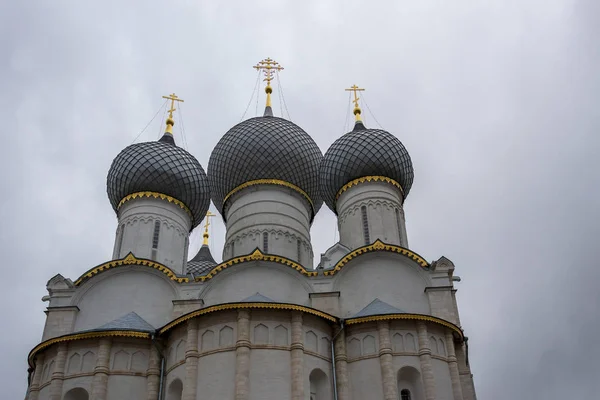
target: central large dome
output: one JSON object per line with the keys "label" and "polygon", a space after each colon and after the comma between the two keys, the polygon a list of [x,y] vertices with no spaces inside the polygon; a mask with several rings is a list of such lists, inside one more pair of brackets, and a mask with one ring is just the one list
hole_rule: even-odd
{"label": "central large dome", "polygon": [[212,198],[217,208],[225,219],[224,210],[226,199],[234,190],[248,182],[268,183],[263,180],[273,180],[292,185],[312,203],[313,217],[323,203],[319,194],[319,166],[323,156],[318,146],[306,132],[290,121],[280,118],[267,115],[263,117],[252,118],[238,124],[229,130],[216,145],[210,157],[207,170]]}

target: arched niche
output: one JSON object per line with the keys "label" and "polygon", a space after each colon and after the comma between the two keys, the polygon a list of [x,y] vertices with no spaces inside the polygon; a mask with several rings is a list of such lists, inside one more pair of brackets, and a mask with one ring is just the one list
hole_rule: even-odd
{"label": "arched niche", "polygon": [[326,374],[322,370],[317,368],[312,371],[309,376],[310,386],[310,400],[327,400],[331,399],[331,388],[329,380]]}
{"label": "arched niche", "polygon": [[74,388],[68,391],[65,395],[63,399],[64,400],[89,400],[89,395],[87,391],[85,389],[78,387],[79,388]]}
{"label": "arched niche", "polygon": [[182,399],[183,387],[182,381],[180,379],[176,379],[170,383],[169,387],[168,387],[166,400],[180,400]]}
{"label": "arched niche", "polygon": [[[424,393],[423,384],[420,372],[416,368],[409,366],[404,366],[398,371],[397,378],[398,392],[400,396],[400,400],[417,400],[424,399]],[[404,390],[405,397],[403,399],[402,394]]]}

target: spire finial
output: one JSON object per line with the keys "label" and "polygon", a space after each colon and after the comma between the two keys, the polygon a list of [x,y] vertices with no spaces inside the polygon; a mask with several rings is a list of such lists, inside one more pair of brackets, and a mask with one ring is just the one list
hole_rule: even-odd
{"label": "spire finial", "polygon": [[354,93],[354,100],[352,100],[354,104],[354,108],[353,113],[354,113],[356,122],[361,121],[361,109],[358,104],[359,98],[357,94],[358,91],[362,91],[366,90],[364,88],[360,88],[356,85],[354,85],[349,88],[345,89],[345,91],[353,91]]}
{"label": "spire finial", "polygon": [[215,214],[214,214],[209,211],[208,211],[206,215],[206,219],[203,236],[203,245],[208,245],[208,241],[209,235],[208,230],[210,223],[210,217],[213,217],[217,215]]}
{"label": "spire finial", "polygon": [[267,85],[265,91],[267,95],[266,102],[266,107],[271,107],[271,98],[272,88],[270,84],[274,78],[273,76],[274,72],[279,71],[284,69],[279,63],[274,60],[270,58],[266,58],[253,67],[259,71],[262,70],[264,74]]}
{"label": "spire finial", "polygon": [[165,132],[172,134],[172,128],[174,124],[173,116],[173,112],[176,110],[174,106],[175,102],[175,101],[180,102],[184,102],[184,100],[179,98],[174,94],[176,93],[173,93],[167,96],[162,96],[162,98],[166,99],[171,100],[171,106],[169,110],[168,109],[169,115],[169,116],[166,121],[166,123],[167,127]]}

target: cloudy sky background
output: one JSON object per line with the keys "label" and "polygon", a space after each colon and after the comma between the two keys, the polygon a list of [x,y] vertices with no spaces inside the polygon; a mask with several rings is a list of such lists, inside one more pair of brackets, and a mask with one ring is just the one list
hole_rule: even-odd
{"label": "cloudy sky background", "polygon": [[[4,126],[0,150],[2,199],[0,248],[3,255],[1,374],[2,399],[22,399],[26,388],[26,355],[41,339],[45,318],[42,300],[47,280],[57,273],[72,278],[111,257],[116,220],[105,193],[106,173],[115,154],[131,143],[164,102],[160,97],[173,91],[181,97],[187,147],[206,168],[210,152],[222,134],[242,118],[257,76],[251,66],[264,57],[273,57],[285,67],[280,77],[291,119],[312,135],[323,152],[347,127],[348,95],[343,89],[355,83],[367,89],[364,96],[375,118],[365,109],[366,125],[377,126],[375,119],[404,142],[415,164],[415,183],[406,204],[410,247],[431,261],[445,255],[456,263],[459,308],[470,346],[471,363],[479,399],[591,399],[600,391],[600,269],[597,250],[600,240],[600,107],[600,3],[596,1],[371,1],[272,1],[104,1],[100,2],[46,1],[3,2],[0,8],[0,116]],[[312,228],[316,255],[334,243],[335,216],[323,206]],[[222,222],[214,221],[211,242],[213,254],[220,256],[224,235]],[[162,113],[137,140],[155,140],[162,129]],[[200,246],[201,236],[193,233],[190,255]],[[246,117],[255,115],[256,105],[253,101]],[[182,123],[174,127],[180,144]],[[282,114],[275,95],[275,113]]]}

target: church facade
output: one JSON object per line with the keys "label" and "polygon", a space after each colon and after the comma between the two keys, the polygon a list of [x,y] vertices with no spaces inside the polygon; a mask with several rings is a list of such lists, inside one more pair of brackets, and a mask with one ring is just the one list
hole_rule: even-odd
{"label": "church facade", "polygon": [[[205,171],[196,158],[176,144],[172,134],[175,95],[168,96],[172,106],[165,133],[159,141],[131,144],[115,157],[108,172],[107,194],[118,219],[113,256],[106,262],[90,269],[72,280],[56,274],[47,284],[47,318],[41,342],[29,354],[28,400],[119,400],[124,399],[205,400],[476,400],[468,356],[468,346],[458,313],[453,262],[443,257],[431,263],[409,248],[403,207],[414,178],[410,155],[396,136],[383,130],[367,128],[361,120],[355,86],[355,129],[336,140],[323,156],[313,139],[296,124],[273,115],[270,104],[271,78],[278,65],[268,58],[257,66],[267,77],[267,106],[263,116],[248,119],[231,128],[215,146]],[[206,241],[194,257],[188,257],[189,233],[206,219],[211,199],[227,228],[221,263],[215,262]],[[311,223],[323,203],[336,214],[340,239],[319,257],[316,269],[310,233]]]}

